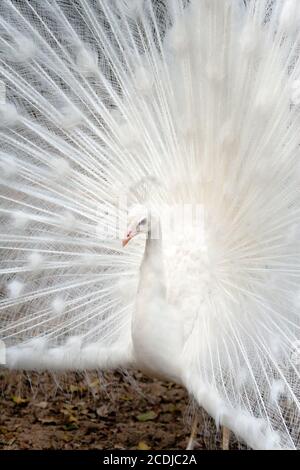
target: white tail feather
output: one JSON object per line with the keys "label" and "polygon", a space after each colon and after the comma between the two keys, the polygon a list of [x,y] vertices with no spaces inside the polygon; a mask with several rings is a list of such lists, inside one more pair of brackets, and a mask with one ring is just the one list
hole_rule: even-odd
{"label": "white tail feather", "polygon": [[162,219],[162,205],[200,204],[204,212],[205,244],[181,237],[178,244],[163,243],[167,300],[178,314],[172,325],[172,310],[155,312],[158,324],[144,337],[151,351],[151,334],[169,339],[176,329],[183,341],[173,354],[163,358],[164,369],[174,369],[184,385],[218,422],[230,428],[254,448],[299,448],[300,399],[299,394],[299,353],[300,329],[299,302],[300,257],[299,160],[299,105],[300,57],[299,2],[295,0],[164,0],[73,1],[50,0],[18,2],[3,0],[0,7],[0,173],[0,257],[0,334],[7,347],[8,367],[31,369],[75,369],[123,367],[144,363],[146,359],[137,357],[131,340],[138,289],[144,241],[133,240],[124,250],[116,234],[124,225],[127,210],[119,203],[126,194],[132,203],[148,203]]}

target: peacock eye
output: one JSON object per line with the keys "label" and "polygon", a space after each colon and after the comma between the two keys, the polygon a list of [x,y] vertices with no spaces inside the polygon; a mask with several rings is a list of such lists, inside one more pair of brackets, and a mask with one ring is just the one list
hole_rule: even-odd
{"label": "peacock eye", "polygon": [[146,224],[147,220],[145,217],[144,219],[143,219],[139,222],[138,226],[142,226]]}

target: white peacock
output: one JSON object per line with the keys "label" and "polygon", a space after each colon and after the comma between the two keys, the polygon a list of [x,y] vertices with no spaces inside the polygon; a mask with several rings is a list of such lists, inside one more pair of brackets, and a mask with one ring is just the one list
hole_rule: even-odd
{"label": "white peacock", "polygon": [[[119,1],[2,0],[0,7],[0,186],[0,242],[1,264],[0,335],[6,346],[7,367],[18,369],[76,370],[138,367],[152,375],[179,382],[213,418],[255,449],[299,448],[299,362],[295,358],[295,345],[300,341],[299,290],[300,267],[299,150],[299,24],[300,6],[298,0],[211,0]],[[163,205],[202,206],[204,240],[190,237],[189,231],[176,241],[164,237],[166,221],[161,209]],[[114,235],[116,213],[122,226],[127,213],[118,204],[123,194],[130,195],[131,210],[124,244]]]}

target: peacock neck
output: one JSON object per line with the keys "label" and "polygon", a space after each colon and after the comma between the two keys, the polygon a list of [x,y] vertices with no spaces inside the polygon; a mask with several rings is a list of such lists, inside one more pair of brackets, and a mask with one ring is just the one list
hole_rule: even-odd
{"label": "peacock neck", "polygon": [[154,376],[167,378],[180,383],[181,379],[179,358],[182,344],[181,338],[182,330],[175,311],[168,304],[166,298],[166,287],[160,223],[158,220],[157,223],[154,237],[153,232],[149,232],[146,242],[144,255],[140,270],[140,277],[137,295],[136,306],[132,322],[132,336],[134,351],[138,366],[147,373]]}
{"label": "peacock neck", "polygon": [[165,295],[165,283],[164,266],[162,252],[162,242],[160,221],[157,217],[155,221],[155,227],[150,228],[148,232],[145,245],[144,256],[140,268],[140,276],[138,292],[152,296],[158,296],[164,299]]}

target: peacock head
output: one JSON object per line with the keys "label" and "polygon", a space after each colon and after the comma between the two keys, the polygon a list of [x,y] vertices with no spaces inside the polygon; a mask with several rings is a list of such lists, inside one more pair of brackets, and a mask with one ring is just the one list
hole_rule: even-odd
{"label": "peacock head", "polygon": [[139,234],[148,234],[149,230],[149,225],[150,213],[148,208],[142,205],[138,204],[131,207],[128,214],[128,219],[126,235],[122,242],[124,248],[132,238]]}

